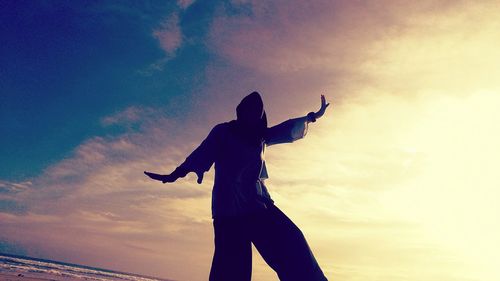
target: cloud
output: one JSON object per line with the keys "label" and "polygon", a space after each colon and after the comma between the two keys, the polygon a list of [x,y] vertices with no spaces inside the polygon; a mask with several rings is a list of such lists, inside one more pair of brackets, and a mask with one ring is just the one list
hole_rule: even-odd
{"label": "cloud", "polygon": [[[179,22],[179,11],[174,11],[167,16],[160,24],[159,26],[153,30],[152,36],[157,39],[161,48],[165,52],[165,56],[148,65],[147,67],[138,70],[137,73],[143,76],[150,76],[159,71],[163,71],[166,63],[175,57],[177,50],[183,45],[183,36]],[[179,1],[178,4],[182,9],[187,9],[192,3],[192,1]]]}
{"label": "cloud", "polygon": [[106,116],[101,119],[101,123],[103,126],[118,125],[129,125],[148,121],[148,119],[152,119],[155,115],[158,115],[158,111],[152,108],[144,107],[133,106],[129,106],[123,110],[111,115]]}
{"label": "cloud", "polygon": [[[225,9],[221,9],[219,15],[214,21],[211,32],[211,41],[214,51],[236,63],[268,74],[297,72],[304,71],[346,71],[356,69],[358,64],[369,58],[370,45],[377,40],[397,35],[402,32],[400,24],[410,15],[398,15],[399,11],[394,8],[390,1],[384,5],[351,1],[337,1],[333,2],[323,1],[296,2],[282,1],[265,2],[259,1],[233,1],[233,6],[250,6],[250,11],[243,15],[233,16],[231,12]],[[413,13],[421,11],[417,9]]]}
{"label": "cloud", "polygon": [[[198,129],[183,132],[181,122],[174,123],[159,112],[150,108],[131,107],[103,119],[104,124],[141,122],[141,130],[137,132],[131,131],[116,137],[93,137],[78,146],[70,156],[60,162],[46,168],[42,174],[28,181],[20,183],[1,181],[2,192],[0,196],[0,223],[2,230],[0,240],[10,244],[23,245],[26,254],[48,258],[55,254],[56,259],[134,272],[188,279],[181,265],[190,260],[199,266],[206,264],[210,258],[210,185],[214,182],[211,175],[206,176],[203,185],[198,185],[191,174],[174,184],[165,185],[151,180],[143,174],[144,170],[169,173],[198,145],[194,140],[201,138],[200,133],[209,133]],[[146,266],[146,257],[141,265],[125,253],[132,250],[143,257],[154,255],[161,261],[169,260],[167,267],[158,265]],[[104,252],[121,255],[112,258],[102,256]],[[181,249],[180,245],[191,245],[192,252]],[[174,259],[170,252],[181,253],[183,250],[186,254],[180,254]],[[206,249],[195,255],[195,247]],[[204,240],[197,237],[199,233],[206,233]],[[36,241],[47,241],[42,245]],[[23,234],[19,234],[19,229],[23,229]]]}
{"label": "cloud", "polygon": [[161,23],[159,28],[158,28],[153,31],[153,35],[159,42],[161,47],[169,57],[174,55],[176,50],[181,46],[182,42],[182,34],[179,25],[179,15],[174,12],[169,16]]}
{"label": "cloud", "polygon": [[[467,30],[465,17],[477,17],[489,8],[458,1],[451,4],[447,2],[425,1],[403,4],[397,1],[385,1],[383,5],[378,2],[332,1],[293,2],[285,1],[264,2],[260,1],[233,1],[230,8],[220,8],[210,30],[208,44],[212,51],[226,60],[231,67],[223,65],[209,66],[208,73],[216,81],[212,93],[237,93],[243,90],[259,89],[264,93],[271,93],[272,100],[266,100],[271,108],[292,108],[294,101],[302,99],[305,111],[316,105],[316,98],[321,93],[329,93],[338,103],[351,96],[356,96],[361,85],[374,86],[386,70],[373,67],[391,67],[394,73],[398,73],[397,59],[419,67],[429,66],[432,60],[433,48],[432,38],[459,36],[457,32],[452,32],[460,29]],[[399,50],[401,57],[392,57],[395,45],[390,42],[400,45],[404,39],[413,41]],[[385,77],[396,81],[384,81],[384,84],[393,83],[402,87],[405,82],[394,77]],[[421,39],[431,43],[424,51]],[[446,49],[438,49],[444,51],[460,47],[460,45],[451,45]],[[245,11],[235,15],[234,11],[239,9]],[[428,62],[423,60],[416,61],[412,59],[428,58]],[[390,57],[397,61],[381,61]],[[232,94],[225,94],[224,98],[232,98]],[[483,21],[490,21],[487,16]]]}
{"label": "cloud", "polygon": [[155,72],[159,71],[163,71],[165,65],[171,58],[167,56],[162,58],[161,58],[142,69],[140,69],[136,72],[140,75],[148,77],[148,76],[152,76]]}
{"label": "cloud", "polygon": [[31,187],[33,182],[29,181],[25,181],[16,183],[17,182],[10,182],[8,181],[0,180],[0,193],[15,193],[23,191]]}
{"label": "cloud", "polygon": [[190,6],[196,1],[194,0],[178,0],[177,3],[178,6],[183,9],[187,9]]}
{"label": "cloud", "polygon": [[137,70],[138,74],[145,76],[150,76],[155,72],[163,70],[166,63],[175,57],[177,50],[183,46],[184,38],[180,24],[180,20],[179,18],[182,12],[190,7],[196,0],[178,0],[177,4],[180,9],[177,9],[169,14],[164,20],[162,20],[158,27],[154,29],[152,34],[154,38],[158,40],[161,48],[165,53],[165,57],[159,59],[149,65],[143,69]]}

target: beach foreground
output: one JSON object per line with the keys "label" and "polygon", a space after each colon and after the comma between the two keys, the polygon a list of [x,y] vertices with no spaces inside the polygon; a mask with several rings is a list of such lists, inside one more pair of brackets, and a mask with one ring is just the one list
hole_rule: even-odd
{"label": "beach foreground", "polygon": [[51,281],[58,280],[56,281],[62,280],[69,281],[78,280],[82,280],[77,278],[63,277],[55,276],[51,274],[38,274],[37,276],[31,275],[26,275],[22,273],[12,272],[4,272],[0,273],[0,280],[3,281]]}
{"label": "beach foreground", "polygon": [[173,281],[171,280],[158,278],[97,268],[86,266],[59,262],[20,256],[4,254],[0,254],[0,280],[13,281],[32,281],[39,280],[62,281],[80,281],[84,280],[107,281],[115,280],[130,281]]}

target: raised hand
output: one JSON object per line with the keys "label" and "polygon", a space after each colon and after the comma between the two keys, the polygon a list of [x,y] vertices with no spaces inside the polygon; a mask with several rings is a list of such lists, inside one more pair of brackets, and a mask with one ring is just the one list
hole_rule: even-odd
{"label": "raised hand", "polygon": [[143,173],[152,179],[160,181],[163,183],[170,182],[174,182],[176,181],[178,177],[174,176],[170,175],[172,174],[166,175],[158,174],[145,171]]}
{"label": "raised hand", "polygon": [[326,103],[326,99],[324,95],[321,95],[321,105],[320,109],[316,112],[315,113],[315,118],[317,119],[321,117],[322,117],[326,110],[326,109],[330,104],[331,103]]}

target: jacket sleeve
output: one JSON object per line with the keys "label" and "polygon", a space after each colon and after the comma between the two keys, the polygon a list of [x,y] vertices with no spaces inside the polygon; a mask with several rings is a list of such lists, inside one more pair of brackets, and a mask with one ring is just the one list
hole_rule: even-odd
{"label": "jacket sleeve", "polygon": [[219,140],[220,130],[220,125],[216,125],[210,132],[206,138],[202,142],[185,160],[177,169],[186,173],[192,172],[199,173],[203,173],[209,170],[214,162],[217,154]]}
{"label": "jacket sleeve", "polygon": [[287,120],[277,125],[271,127],[266,130],[265,141],[268,146],[281,143],[290,143],[302,138],[307,134],[308,124],[308,120],[307,116],[302,116],[304,117],[300,117]]}

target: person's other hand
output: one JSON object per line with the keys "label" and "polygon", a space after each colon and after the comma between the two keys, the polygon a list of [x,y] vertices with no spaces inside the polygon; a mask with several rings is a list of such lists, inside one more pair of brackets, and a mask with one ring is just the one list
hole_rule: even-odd
{"label": "person's other hand", "polygon": [[163,183],[169,182],[175,182],[177,179],[177,177],[170,175],[172,174],[166,175],[158,174],[145,171],[143,173],[152,179],[160,181]]}
{"label": "person's other hand", "polygon": [[319,110],[315,113],[315,118],[317,119],[321,117],[322,117],[326,110],[326,108],[331,104],[326,102],[326,99],[324,95],[321,95],[321,106]]}

